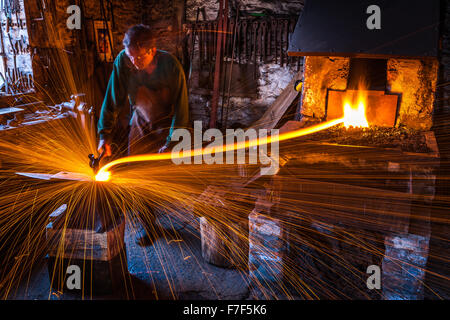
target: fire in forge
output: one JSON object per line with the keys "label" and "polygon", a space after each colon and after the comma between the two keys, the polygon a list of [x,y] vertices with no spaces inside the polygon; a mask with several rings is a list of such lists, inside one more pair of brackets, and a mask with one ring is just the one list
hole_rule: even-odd
{"label": "fire in forge", "polygon": [[[168,319],[247,317],[251,319],[277,319],[277,301],[288,300],[283,306],[308,306],[308,300],[450,300],[450,0],[366,0],[153,0],[1,0],[0,13],[0,300],[150,300],[149,310],[162,305]],[[177,300],[173,309],[163,302]]]}

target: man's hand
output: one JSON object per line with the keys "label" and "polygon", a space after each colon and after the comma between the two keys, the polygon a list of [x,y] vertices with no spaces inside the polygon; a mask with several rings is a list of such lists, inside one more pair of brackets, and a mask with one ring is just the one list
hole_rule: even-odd
{"label": "man's hand", "polygon": [[102,138],[99,142],[98,148],[98,152],[101,154],[103,151],[104,149],[105,153],[105,157],[106,155],[108,157],[112,155],[111,148],[110,144],[103,139]]}

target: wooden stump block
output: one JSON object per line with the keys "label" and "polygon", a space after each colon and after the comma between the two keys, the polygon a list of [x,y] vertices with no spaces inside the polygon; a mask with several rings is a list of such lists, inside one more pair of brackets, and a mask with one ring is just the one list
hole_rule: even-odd
{"label": "wooden stump block", "polygon": [[[66,213],[63,205],[50,217],[53,221],[47,225],[46,234],[48,253],[46,258],[51,286],[55,291],[66,292],[85,295],[110,294],[116,292],[124,293],[123,289],[129,284],[126,250],[124,240],[125,221],[123,217],[107,228],[100,231],[89,229],[61,228],[55,221]],[[75,285],[70,285],[69,282]]]}
{"label": "wooden stump block", "polygon": [[249,238],[250,245],[249,258],[250,277],[255,279],[259,283],[280,283],[284,280],[285,274],[285,268],[286,260],[289,249],[288,234],[286,227],[280,220],[265,214],[261,214],[256,208],[249,216],[249,227],[250,231]]}
{"label": "wooden stump block", "polygon": [[200,222],[202,253],[203,258],[209,263],[222,267],[229,268],[237,268],[246,270],[248,267],[248,253],[249,249],[248,234],[248,221],[232,222],[226,224],[202,217],[201,216]]}

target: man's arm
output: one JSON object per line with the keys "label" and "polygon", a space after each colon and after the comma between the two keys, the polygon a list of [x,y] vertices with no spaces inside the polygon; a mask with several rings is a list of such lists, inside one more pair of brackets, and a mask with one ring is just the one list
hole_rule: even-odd
{"label": "man's arm", "polygon": [[180,63],[175,58],[174,69],[174,100],[173,104],[174,108],[174,114],[172,119],[171,126],[168,137],[167,136],[165,147],[168,147],[171,141],[171,138],[174,130],[178,128],[185,128],[189,126],[189,116],[188,95],[186,81],[184,72],[182,67]]}
{"label": "man's arm", "polygon": [[125,54],[123,50],[116,58],[114,63],[113,70],[111,74],[102,107],[98,124],[98,131],[100,140],[107,144],[111,143],[113,129],[116,124],[117,117],[126,102],[128,91],[129,70],[125,62]]}

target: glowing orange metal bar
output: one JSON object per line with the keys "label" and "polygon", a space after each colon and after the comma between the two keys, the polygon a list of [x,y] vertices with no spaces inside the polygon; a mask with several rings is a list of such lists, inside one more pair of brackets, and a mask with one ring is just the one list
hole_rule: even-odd
{"label": "glowing orange metal bar", "polygon": [[[181,152],[177,154],[168,153],[154,154],[146,154],[126,157],[118,159],[107,164],[100,169],[96,177],[96,181],[108,181],[110,177],[110,173],[108,170],[114,166],[125,163],[135,162],[152,161],[174,159],[178,159],[192,157],[220,152],[233,151],[258,146],[264,144],[269,144],[276,139],[269,135],[269,137],[255,139],[253,140],[230,144],[222,146],[207,147],[203,149],[198,149],[190,151],[188,155],[186,155]],[[329,121],[318,125],[281,134],[276,138],[278,141],[282,141],[303,136],[324,130],[342,123],[344,122],[344,118]]]}

